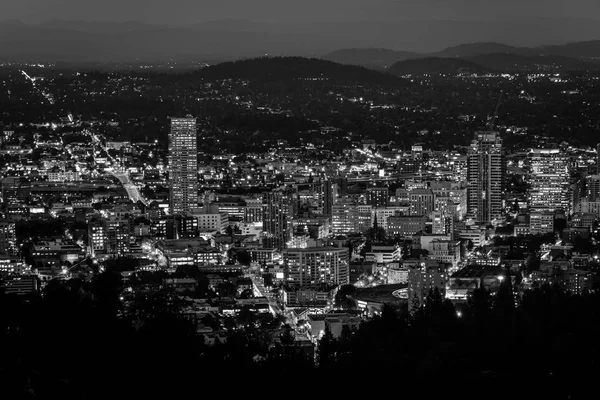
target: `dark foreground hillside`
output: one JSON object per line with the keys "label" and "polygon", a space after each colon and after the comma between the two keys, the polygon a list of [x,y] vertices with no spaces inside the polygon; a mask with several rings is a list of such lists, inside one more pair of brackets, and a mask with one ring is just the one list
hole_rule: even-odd
{"label": "dark foreground hillside", "polygon": [[0,336],[4,344],[0,378],[4,399],[41,398],[81,399],[157,397],[184,398],[251,396],[312,395],[316,396],[369,394],[379,396],[434,398],[520,398],[577,399],[594,392],[600,359],[600,294],[575,296],[547,287],[528,292],[516,307],[508,286],[504,286],[495,298],[483,291],[476,292],[459,314],[451,303],[443,301],[438,293],[431,293],[421,311],[410,317],[401,311],[388,307],[381,316],[364,323],[356,332],[345,330],[338,341],[327,332],[317,347],[315,360],[307,359],[285,335],[277,343],[252,325],[229,332],[227,343],[208,348],[194,333],[194,329],[165,296],[144,301],[135,313],[123,314],[119,309],[115,280],[109,275],[101,275],[90,285],[55,285],[40,298],[32,298],[25,302],[4,296],[0,300]]}

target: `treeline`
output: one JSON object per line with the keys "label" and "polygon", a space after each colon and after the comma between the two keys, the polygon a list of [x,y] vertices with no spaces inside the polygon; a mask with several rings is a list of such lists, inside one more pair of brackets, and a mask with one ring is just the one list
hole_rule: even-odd
{"label": "treeline", "polygon": [[494,297],[484,290],[476,290],[466,304],[458,308],[433,290],[417,313],[410,314],[386,305],[381,315],[364,322],[357,330],[344,329],[337,340],[328,329],[318,344],[314,359],[294,343],[292,330],[286,325],[274,330],[263,327],[277,327],[277,321],[265,321],[245,311],[235,330],[230,324],[226,342],[209,347],[195,331],[195,325],[182,315],[182,301],[171,293],[160,291],[137,296],[125,310],[120,299],[122,286],[119,274],[103,273],[88,285],[76,280],[50,283],[42,296],[23,300],[3,295],[0,299],[0,340],[6,344],[0,367],[3,371],[0,383],[8,398],[31,397],[30,392],[37,398],[81,399],[166,394],[170,396],[222,393],[227,396],[258,391],[300,390],[297,379],[320,383],[319,394],[336,393],[357,389],[382,390],[387,386],[406,393],[417,393],[426,398],[437,396],[480,398],[484,392],[492,397],[574,399],[594,390],[593,381],[599,370],[600,294],[573,295],[549,286],[527,292],[518,299],[506,283]]}

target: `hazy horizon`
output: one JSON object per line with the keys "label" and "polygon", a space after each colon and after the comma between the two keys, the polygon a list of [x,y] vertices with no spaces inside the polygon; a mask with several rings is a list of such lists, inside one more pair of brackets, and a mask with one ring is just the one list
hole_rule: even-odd
{"label": "hazy horizon", "polygon": [[[101,60],[146,59],[177,57],[199,57],[218,54],[227,57],[244,57],[268,54],[318,56],[343,48],[376,48],[427,53],[466,43],[493,42],[522,47],[534,47],[600,39],[600,11],[591,0],[574,0],[567,4],[561,0],[507,0],[502,2],[478,0],[308,0],[301,2],[286,0],[173,0],[168,2],[153,0],[106,0],[102,2],[82,0],[5,0],[0,3],[0,56],[5,59]],[[21,28],[1,21],[16,20],[27,24]],[[122,23],[151,24],[150,28],[118,25]]]}
{"label": "hazy horizon", "polygon": [[580,18],[596,20],[600,19],[600,11],[595,0],[506,0],[502,1],[490,0],[307,0],[300,2],[293,0],[171,0],[167,2],[163,0],[3,0],[0,5],[0,14],[5,19],[15,19],[30,23],[37,23],[52,19],[112,22],[131,21],[159,24],[186,24],[230,18],[263,21],[299,22],[340,21],[371,21],[375,20],[390,21],[423,20],[491,21],[508,21],[534,17],[549,18]]}

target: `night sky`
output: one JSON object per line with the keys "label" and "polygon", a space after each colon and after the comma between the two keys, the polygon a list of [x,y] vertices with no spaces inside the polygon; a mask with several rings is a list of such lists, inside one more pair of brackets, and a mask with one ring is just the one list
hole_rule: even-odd
{"label": "night sky", "polygon": [[137,0],[1,0],[0,5],[0,19],[19,19],[25,22],[38,22],[50,19],[116,21],[140,21],[152,23],[183,24],[226,18],[239,18],[263,21],[335,21],[451,19],[462,20],[511,20],[534,17],[600,19],[600,10],[596,0],[326,0]]}

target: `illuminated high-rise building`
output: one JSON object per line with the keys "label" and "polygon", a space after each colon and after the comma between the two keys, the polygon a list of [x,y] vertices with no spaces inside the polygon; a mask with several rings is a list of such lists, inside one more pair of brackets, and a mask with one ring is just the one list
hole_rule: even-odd
{"label": "illuminated high-rise building", "polygon": [[290,236],[289,228],[291,227],[291,221],[293,217],[293,208],[291,195],[281,192],[271,192],[263,194],[263,229],[266,234],[264,243],[266,248],[276,248],[283,249]]}
{"label": "illuminated high-rise building", "polygon": [[0,220],[0,254],[5,255],[14,255],[17,253],[16,236],[16,226],[15,222],[7,220]]}
{"label": "illuminated high-rise building", "polygon": [[349,283],[349,248],[314,247],[305,249],[293,248],[287,249],[283,251],[283,259],[286,271],[286,282],[290,285],[302,287],[306,286],[326,284],[331,285],[343,285]]}
{"label": "illuminated high-rise building", "polygon": [[587,186],[586,200],[589,202],[600,202],[600,174],[598,175],[593,175],[586,177],[586,188]]}
{"label": "illuminated high-rise building", "polygon": [[358,207],[352,199],[342,198],[332,207],[332,233],[335,235],[354,233],[358,231]]}
{"label": "illuminated high-rise building", "polygon": [[387,207],[389,203],[389,189],[386,187],[373,187],[371,188],[367,188],[366,196],[366,200],[367,204],[376,207]]}
{"label": "illuminated high-rise building", "polygon": [[597,174],[600,175],[600,142],[597,146],[597,159],[596,157],[597,165]]}
{"label": "illuminated high-rise building", "polygon": [[569,157],[558,149],[532,149],[529,154],[530,172],[529,209],[534,212],[554,211],[561,209],[568,213],[571,207],[570,188],[570,166]]}
{"label": "illuminated high-rise building", "polygon": [[107,235],[106,226],[103,219],[93,219],[89,222],[88,227],[89,248],[91,255],[95,256],[100,253],[106,253],[108,245],[107,244]]}
{"label": "illuminated high-rise building", "polygon": [[129,252],[131,243],[131,220],[127,217],[110,217],[106,219],[102,218],[91,220],[88,226],[89,249],[92,255],[104,254],[111,255],[122,255]]}
{"label": "illuminated high-rise building", "polygon": [[468,184],[467,193],[467,211],[470,217],[480,222],[489,222],[502,216],[505,162],[502,146],[502,140],[497,132],[477,132],[471,144],[468,156],[467,177]]}
{"label": "illuminated high-rise building", "polygon": [[178,214],[191,211],[198,206],[198,177],[197,154],[197,131],[196,118],[171,118],[171,129],[169,137],[169,177],[171,193],[170,200],[171,213]]}
{"label": "illuminated high-rise building", "polygon": [[434,195],[431,189],[414,189],[409,192],[410,212],[411,215],[422,215],[429,216],[434,209]]}

